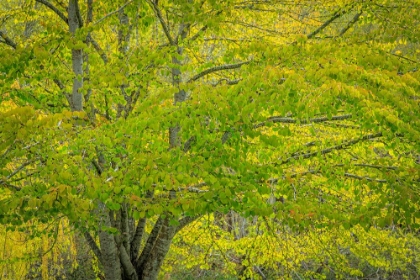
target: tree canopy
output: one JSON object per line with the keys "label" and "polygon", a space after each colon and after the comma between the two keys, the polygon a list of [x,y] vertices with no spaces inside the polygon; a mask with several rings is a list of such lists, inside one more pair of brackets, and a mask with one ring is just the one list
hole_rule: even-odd
{"label": "tree canopy", "polygon": [[[293,229],[365,226],[383,228],[394,226],[415,229],[419,227],[420,118],[419,111],[420,74],[418,70],[420,54],[419,2],[387,0],[363,1],[192,1],[135,0],[123,1],[27,1],[7,0],[0,3],[0,222],[13,228],[26,227],[29,220],[49,224],[63,217],[84,236],[103,268],[106,279],[155,279],[175,235],[187,225],[206,214],[235,212],[244,217],[262,216]],[[154,227],[145,230],[150,221]]]}

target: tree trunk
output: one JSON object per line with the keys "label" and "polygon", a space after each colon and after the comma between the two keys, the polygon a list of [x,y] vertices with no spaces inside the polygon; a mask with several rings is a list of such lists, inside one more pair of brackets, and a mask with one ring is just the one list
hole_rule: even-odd
{"label": "tree trunk", "polygon": [[[73,73],[75,76],[73,82],[73,86],[71,98],[71,102],[70,106],[73,111],[83,111],[83,103],[82,94],[79,92],[83,85],[83,49],[72,49],[72,65]],[[78,0],[69,0],[68,14],[69,30],[72,35],[76,35],[76,31],[79,27],[79,22],[77,14],[78,12]]]}

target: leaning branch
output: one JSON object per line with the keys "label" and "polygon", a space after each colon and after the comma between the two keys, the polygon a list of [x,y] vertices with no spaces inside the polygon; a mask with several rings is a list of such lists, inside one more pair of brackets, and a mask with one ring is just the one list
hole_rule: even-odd
{"label": "leaning branch", "polygon": [[186,217],[182,218],[179,220],[179,224],[176,229],[175,231],[176,233],[183,229],[184,227],[201,217],[201,215],[197,215],[197,216],[190,217]]}
{"label": "leaning branch", "polygon": [[175,45],[175,41],[174,40],[170,34],[169,30],[168,25],[164,20],[161,12],[157,5],[157,1],[153,1],[149,0],[148,2],[151,6],[154,11],[160,22],[164,32],[168,40],[171,45]]}
{"label": "leaning branch", "polygon": [[197,39],[201,34],[201,33],[205,32],[208,28],[208,27],[209,26],[205,25],[192,36],[189,39],[190,43],[191,42]]}
{"label": "leaning branch", "polygon": [[223,79],[220,79],[214,83],[212,83],[212,87],[213,85],[214,87],[224,82],[225,82],[226,85],[234,85],[239,83],[242,79],[238,79],[230,80],[226,78],[221,78]]}
{"label": "leaning branch", "polygon": [[24,163],[20,166],[14,171],[6,177],[6,181],[7,180],[11,178],[17,174],[17,173],[21,171],[27,166],[37,161],[40,158],[35,158],[33,159],[28,161]]}
{"label": "leaning branch", "polygon": [[21,189],[20,187],[10,184],[2,180],[0,180],[0,185],[5,187],[13,191],[20,191]]}
{"label": "leaning branch", "polygon": [[328,26],[335,20],[346,13],[348,11],[344,9],[345,10],[340,10],[334,13],[334,15],[329,19],[325,22],[318,28],[308,35],[307,38],[310,39],[314,38],[314,37]]}
{"label": "leaning branch", "polygon": [[127,252],[125,247],[121,244],[119,248],[120,255],[120,259],[126,275],[128,275],[128,279],[138,279],[138,278],[135,267],[133,265]]}
{"label": "leaning branch", "polygon": [[69,106],[71,106],[72,102],[72,100],[70,94],[65,91],[65,87],[63,83],[59,80],[57,79],[53,79],[54,83],[61,89],[59,90],[62,90],[64,97],[65,95],[67,102],[68,100]]}
{"label": "leaning branch", "polygon": [[90,235],[88,231],[84,232],[84,236],[88,244],[100,262],[102,261],[102,254],[100,249],[97,245],[95,241],[91,235]]}
{"label": "leaning branch", "polygon": [[344,176],[350,178],[361,180],[372,181],[370,182],[386,183],[387,181],[388,180],[382,179],[376,179],[365,176],[361,176],[349,173],[344,173]]}
{"label": "leaning branch", "polygon": [[105,64],[109,63],[108,62],[108,58],[106,54],[100,46],[94,39],[91,34],[89,34],[87,39],[91,42],[94,48],[100,56]]}
{"label": "leaning branch", "polygon": [[37,0],[35,1],[44,5],[54,12],[55,13],[67,24],[68,24],[68,18],[56,7],[48,1],[46,0]]}
{"label": "leaning branch", "polygon": [[17,44],[11,39],[3,32],[0,29],[0,37],[5,41],[0,41],[0,42],[10,46],[14,49],[18,48],[17,47]]}
{"label": "leaning branch", "polygon": [[131,0],[129,1],[124,4],[119,8],[116,10],[109,13],[100,19],[95,22],[94,25],[96,25],[103,21],[109,17],[119,12],[125,8],[125,7],[133,2],[133,0]]}
{"label": "leaning branch", "polygon": [[282,117],[278,116],[270,117],[264,122],[255,125],[254,128],[258,128],[264,126],[268,123],[298,123],[303,124],[314,123],[318,123],[336,120],[343,120],[352,118],[352,114],[347,114],[345,115],[333,116],[330,118],[326,117],[322,117],[314,118],[307,120],[306,119],[298,120],[293,118],[287,117]]}
{"label": "leaning branch", "polygon": [[140,256],[137,260],[136,263],[136,267],[142,267],[145,262],[147,259],[155,244],[155,243],[159,236],[159,234],[163,225],[166,219],[162,217],[162,214],[155,223],[155,224],[148,238]]}
{"label": "leaning branch", "polygon": [[357,163],[353,165],[355,166],[364,167],[378,169],[396,170],[399,168],[395,166],[383,166],[379,165],[363,164],[361,163],[357,164]]}
{"label": "leaning branch", "polygon": [[137,258],[144,232],[146,224],[146,218],[143,218],[139,220],[139,221],[136,228],[135,233],[132,239],[130,249],[131,250],[130,253],[131,260],[134,264],[134,262]]}
{"label": "leaning branch", "polygon": [[246,62],[242,62],[234,64],[229,64],[217,66],[207,69],[194,76],[186,82],[189,82],[187,83],[195,81],[207,75],[218,71],[235,69],[239,68],[243,65],[248,64],[252,61],[244,61]]}
{"label": "leaning branch", "polygon": [[352,20],[348,22],[348,23],[340,32],[339,36],[343,36],[350,28],[352,26],[358,21],[363,12],[364,11],[359,11],[361,12],[356,13]]}
{"label": "leaning branch", "polygon": [[354,145],[362,141],[377,138],[382,136],[382,132],[378,132],[378,133],[366,135],[362,137],[354,139],[344,142],[341,144],[334,146],[318,151],[301,154],[294,156],[292,156],[280,161],[279,163],[275,163],[276,165],[280,165],[288,163],[292,160],[303,159],[314,157],[318,155],[322,155],[330,153],[336,150],[341,150],[353,145]]}
{"label": "leaning branch", "polygon": [[76,15],[78,20],[78,24],[79,28],[82,28],[83,26],[83,20],[80,12],[80,8],[77,0],[75,3]]}

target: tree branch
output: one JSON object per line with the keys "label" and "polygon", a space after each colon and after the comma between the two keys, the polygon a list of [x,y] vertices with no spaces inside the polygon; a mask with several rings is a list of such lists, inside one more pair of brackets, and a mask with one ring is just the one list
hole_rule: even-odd
{"label": "tree branch", "polygon": [[87,3],[86,21],[86,23],[87,25],[93,21],[93,0],[88,0]]}
{"label": "tree branch", "polygon": [[380,137],[382,136],[382,132],[378,132],[378,133],[366,135],[362,137],[350,140],[341,144],[324,149],[319,151],[311,152],[290,157],[280,161],[279,163],[275,163],[275,165],[280,165],[288,163],[292,160],[303,159],[314,157],[320,154],[323,155],[332,152],[332,151],[344,149],[348,147],[358,143],[362,141]]}
{"label": "tree branch", "polygon": [[203,216],[201,215],[197,215],[199,216],[187,217],[182,218],[179,220],[179,224],[175,230],[175,233],[177,233],[181,230],[186,226],[199,218]]}
{"label": "tree branch", "polygon": [[326,117],[322,117],[314,118],[307,120],[306,119],[298,120],[288,117],[284,117],[276,116],[270,117],[264,122],[254,125],[254,128],[258,128],[264,126],[268,123],[270,122],[275,123],[297,123],[304,124],[313,123],[317,123],[335,120],[343,120],[352,118],[352,114],[347,114],[345,115],[333,116],[330,118]]}
{"label": "tree branch", "polygon": [[107,18],[119,12],[125,8],[125,7],[133,2],[133,0],[131,0],[129,1],[124,4],[119,8],[116,10],[109,13],[100,19],[95,22],[94,25],[97,25],[98,24]]}
{"label": "tree branch", "polygon": [[132,280],[136,280],[138,279],[135,267],[133,265],[127,252],[125,247],[121,244],[119,248],[120,255],[120,259],[124,270],[126,275],[128,276],[128,279]]}
{"label": "tree branch", "polygon": [[100,249],[93,238],[89,233],[90,232],[85,231],[83,234],[88,244],[94,253],[97,258],[98,258],[99,262],[102,262],[102,254]]}
{"label": "tree branch", "polygon": [[168,40],[171,45],[176,45],[174,40],[170,34],[169,29],[167,24],[164,20],[162,14],[160,10],[157,6],[157,1],[154,1],[148,0],[148,2],[151,6],[154,11],[160,22],[164,32]]}
{"label": "tree branch", "polygon": [[187,83],[195,81],[207,75],[218,71],[227,70],[240,68],[243,65],[248,64],[252,61],[244,61],[246,62],[242,62],[234,64],[229,64],[217,66],[207,69],[189,79],[187,82]]}
{"label": "tree branch", "polygon": [[94,48],[98,53],[102,59],[105,65],[106,64],[108,63],[108,58],[104,51],[103,50],[98,43],[94,39],[90,33],[87,38],[92,44]]}
{"label": "tree branch", "polygon": [[11,39],[3,32],[0,29],[0,37],[5,41],[0,41],[0,42],[10,46],[14,49],[18,48],[17,47],[17,44]]}
{"label": "tree branch", "polygon": [[192,36],[189,39],[190,43],[191,42],[195,40],[199,37],[201,33],[205,32],[208,28],[208,27],[209,26],[205,25]]}
{"label": "tree branch", "polygon": [[379,165],[363,164],[354,164],[354,166],[366,167],[370,168],[381,169],[396,170],[399,169],[395,166],[383,166]]}
{"label": "tree branch", "polygon": [[137,260],[136,265],[138,267],[142,267],[147,259],[147,258],[152,250],[157,239],[159,235],[159,233],[162,227],[165,220],[162,216],[159,216],[159,217],[154,226],[148,238],[144,248],[140,256]]}
{"label": "tree branch", "polygon": [[314,37],[328,26],[335,20],[346,13],[348,11],[344,9],[343,9],[334,13],[334,15],[320,26],[320,27],[315,30],[307,36],[308,39],[312,39]]}
{"label": "tree branch", "polygon": [[2,185],[13,191],[20,191],[21,189],[20,187],[10,184],[2,180],[0,180],[0,185]]}
{"label": "tree branch", "polygon": [[50,9],[55,13],[67,24],[68,24],[68,18],[56,7],[48,1],[46,0],[37,0],[35,1],[44,5]]}
{"label": "tree branch", "polygon": [[140,219],[137,225],[136,230],[132,239],[131,244],[130,252],[131,260],[134,263],[138,256],[138,254],[143,236],[146,224],[146,218],[141,218],[143,219]]}
{"label": "tree branch", "polygon": [[389,52],[389,54],[394,56],[408,61],[414,63],[419,63],[420,61],[414,60],[404,56],[397,54]]}
{"label": "tree branch", "polygon": [[60,88],[61,91],[62,89],[63,94],[66,98],[68,102],[70,107],[72,107],[72,100],[70,94],[66,93],[65,91],[65,87],[63,83],[59,80],[57,79],[53,79],[54,83]]}
{"label": "tree branch", "polygon": [[353,174],[348,173],[344,173],[344,176],[350,178],[361,180],[365,180],[375,182],[382,183],[386,183],[387,181],[388,180],[382,179],[376,179],[365,176],[361,176]]}
{"label": "tree branch", "polygon": [[216,82],[211,85],[214,86],[214,87],[222,83],[222,82],[226,82],[227,85],[234,85],[239,83],[242,79],[240,79],[230,80],[226,78],[221,78],[223,79],[220,79]]}
{"label": "tree branch", "polygon": [[6,177],[6,180],[10,179],[12,177],[22,170],[27,166],[37,161],[40,158],[35,158],[33,159],[28,161],[22,164],[14,171]]}
{"label": "tree branch", "polygon": [[80,11],[80,10],[78,2],[80,1],[76,1],[75,4],[76,16],[77,16],[79,28],[82,28],[83,26],[83,21]]}
{"label": "tree branch", "polygon": [[347,25],[340,31],[339,36],[343,36],[350,28],[352,26],[358,21],[363,12],[364,11],[359,11],[361,12],[357,12],[351,21],[349,21]]}

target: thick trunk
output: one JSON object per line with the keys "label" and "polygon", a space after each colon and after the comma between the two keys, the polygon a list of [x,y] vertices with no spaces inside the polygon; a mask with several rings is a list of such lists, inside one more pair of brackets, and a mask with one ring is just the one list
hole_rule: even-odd
{"label": "thick trunk", "polygon": [[[104,270],[106,280],[118,280],[122,279],[121,268],[119,256],[119,252],[114,237],[114,235],[110,233],[100,229],[99,238],[101,246],[101,253],[102,259],[101,259]],[[111,224],[108,211],[103,203],[99,203],[99,212],[101,216],[101,226],[106,228],[110,228]]]}

